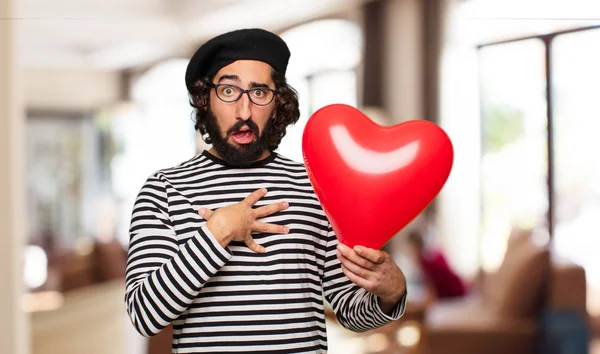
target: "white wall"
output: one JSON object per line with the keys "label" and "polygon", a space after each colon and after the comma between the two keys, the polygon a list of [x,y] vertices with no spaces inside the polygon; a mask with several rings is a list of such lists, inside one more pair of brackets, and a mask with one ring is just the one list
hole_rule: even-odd
{"label": "white wall", "polygon": [[477,54],[475,48],[467,44],[451,42],[444,50],[441,79],[442,85],[440,124],[448,134],[454,146],[454,163],[451,173],[439,199],[439,212],[436,218],[437,225],[443,238],[442,242],[448,253],[452,264],[464,275],[474,276],[479,268],[480,207],[480,125],[477,66]]}

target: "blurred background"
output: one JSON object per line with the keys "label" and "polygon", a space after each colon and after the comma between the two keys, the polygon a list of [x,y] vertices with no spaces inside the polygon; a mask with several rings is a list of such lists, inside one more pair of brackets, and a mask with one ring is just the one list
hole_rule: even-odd
{"label": "blurred background", "polygon": [[169,332],[149,339],[138,336],[127,318],[124,305],[124,272],[132,203],[146,177],[158,169],[173,166],[208,148],[194,130],[183,77],[189,56],[206,40],[228,30],[258,26],[280,34],[293,52],[287,77],[300,96],[301,119],[289,130],[278,152],[300,162],[303,126],[314,111],[330,103],[347,103],[360,109],[381,126],[422,118],[439,124],[452,137],[456,161],[446,186],[430,207],[385,246],[409,277],[409,302],[405,317],[379,330],[360,334],[347,332],[328,314],[329,353],[342,353],[600,353],[596,338],[600,338],[600,185],[600,140],[596,135],[600,129],[600,1],[594,0],[166,0],[81,1],[1,0],[0,5],[0,208],[0,332],[1,352],[9,354],[132,353],[169,353]]}

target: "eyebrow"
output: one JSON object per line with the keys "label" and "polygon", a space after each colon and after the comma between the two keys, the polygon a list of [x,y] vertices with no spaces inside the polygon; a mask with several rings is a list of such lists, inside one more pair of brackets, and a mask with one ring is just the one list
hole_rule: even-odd
{"label": "eyebrow", "polygon": [[254,82],[250,82],[249,86],[251,87],[249,88],[269,88],[269,86],[265,83]]}
{"label": "eyebrow", "polygon": [[229,75],[225,74],[227,75],[223,75],[218,79],[218,83],[219,83],[224,80],[229,80],[240,81],[239,76],[237,75]]}
{"label": "eyebrow", "polygon": [[[230,75],[226,74],[219,77],[218,82],[219,83],[220,83],[224,80],[226,80],[241,81],[238,75]],[[253,81],[249,83],[249,87],[252,88],[270,88],[266,83],[256,82]]]}

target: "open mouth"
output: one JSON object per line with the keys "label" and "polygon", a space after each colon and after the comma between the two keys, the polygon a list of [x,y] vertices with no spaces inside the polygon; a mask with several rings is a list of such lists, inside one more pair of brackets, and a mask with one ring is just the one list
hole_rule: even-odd
{"label": "open mouth", "polygon": [[246,131],[242,131],[232,134],[231,136],[233,141],[238,144],[247,144],[251,143],[254,139],[255,135],[254,134],[251,130],[244,130]]}

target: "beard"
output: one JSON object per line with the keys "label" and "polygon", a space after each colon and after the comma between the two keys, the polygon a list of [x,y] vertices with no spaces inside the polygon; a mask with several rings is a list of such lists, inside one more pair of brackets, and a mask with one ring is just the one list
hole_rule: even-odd
{"label": "beard", "polygon": [[[268,143],[274,136],[276,132],[273,126],[273,119],[269,119],[261,134],[259,134],[259,127],[251,118],[245,121],[241,120],[227,130],[224,137],[221,133],[222,130],[215,115],[209,107],[207,115],[206,131],[212,142],[212,146],[224,161],[231,165],[243,167],[249,165],[258,160],[261,156],[268,148]],[[231,135],[239,132],[246,125],[254,135],[254,140],[248,144],[240,145],[235,145],[229,142]]]}

